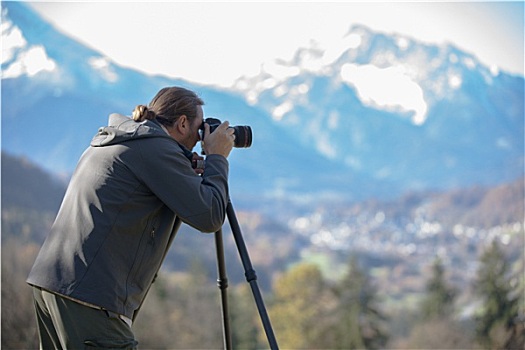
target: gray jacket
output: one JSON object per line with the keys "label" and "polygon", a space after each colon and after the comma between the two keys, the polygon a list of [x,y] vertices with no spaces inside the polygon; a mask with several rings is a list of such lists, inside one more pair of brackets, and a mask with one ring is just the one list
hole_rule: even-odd
{"label": "gray jacket", "polygon": [[223,225],[228,199],[228,163],[225,157],[218,155],[209,155],[206,160],[204,175],[197,176],[191,166],[191,152],[183,148],[154,121],[136,122],[122,115],[112,114],[109,119],[109,126],[101,128],[79,160],[50,233],[42,247],[27,280],[29,284],[112,311],[131,318],[142,302],[164,258],[178,227],[176,223],[180,220],[203,232],[215,232]]}

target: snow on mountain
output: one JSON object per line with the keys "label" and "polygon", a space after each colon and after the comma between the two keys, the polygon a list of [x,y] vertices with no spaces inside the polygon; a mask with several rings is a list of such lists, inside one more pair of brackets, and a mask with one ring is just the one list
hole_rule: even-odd
{"label": "snow on mountain", "polygon": [[[243,98],[230,92],[193,84],[185,81],[161,76],[150,76],[134,70],[121,67],[99,53],[56,31],[22,3],[2,2],[2,40],[12,43],[5,47],[10,55],[4,54],[2,64],[2,149],[12,154],[26,157],[53,173],[67,177],[73,170],[79,157],[100,126],[106,125],[108,114],[116,112],[129,115],[137,104],[147,104],[161,87],[179,85],[196,91],[206,102],[204,109],[207,115],[229,120],[232,125],[250,125],[253,130],[253,143],[250,149],[234,149],[230,156],[232,192],[235,197],[272,196],[311,191],[331,191],[332,182],[325,179],[332,177],[334,165],[319,155],[303,152],[297,142],[283,137],[278,126],[262,111],[247,104]],[[36,68],[28,69],[27,56],[35,47],[40,49],[42,59],[33,61]],[[311,164],[315,165],[321,170],[304,178]],[[53,69],[46,69],[48,62],[53,62]],[[321,183],[317,187],[311,183]]]}
{"label": "snow on mountain", "polygon": [[495,175],[508,179],[523,172],[523,77],[510,76],[493,67],[484,67],[475,57],[451,45],[437,46],[424,45],[411,38],[398,35],[388,36],[359,25],[352,27],[340,44],[325,49],[314,43],[308,48],[301,48],[290,61],[279,60],[263,66],[259,75],[238,80],[234,88],[246,96],[247,101],[266,110],[274,120],[292,130],[289,136],[299,139],[303,144],[330,159],[337,160],[351,170],[373,178],[400,181],[403,186],[417,187],[442,186],[460,186],[469,182],[490,183],[497,181]]}
{"label": "snow on mountain", "polygon": [[12,78],[16,78],[22,75],[26,75],[32,77],[42,71],[53,71],[56,67],[56,63],[51,59],[47,55],[44,47],[40,45],[32,45],[28,46],[27,42],[19,28],[11,22],[7,16],[7,11],[2,11],[2,21],[1,25],[2,39],[2,57],[1,64],[7,66],[2,71],[2,78],[7,79]]}
{"label": "snow on mountain", "polygon": [[287,96],[289,99],[273,109],[273,117],[280,120],[292,104],[294,96],[304,94],[310,89],[307,83],[300,84],[296,90],[287,88],[287,81],[301,75],[311,74],[321,77],[329,77],[337,83],[343,83],[355,89],[361,102],[369,107],[399,113],[409,112],[413,114],[411,121],[418,126],[426,121],[429,105],[445,98],[461,87],[463,70],[477,71],[482,74],[487,84],[491,84],[493,80],[499,73],[498,67],[484,68],[475,57],[449,45],[444,47],[426,46],[410,38],[398,35],[389,37],[372,31],[361,25],[354,25],[343,39],[324,49],[314,42],[310,48],[299,49],[292,61],[277,60],[264,65],[258,77],[243,77],[236,82],[235,89],[244,93],[251,103],[256,104],[258,96],[270,89],[276,97]]}
{"label": "snow on mountain", "polygon": [[198,92],[206,102],[206,115],[230,120],[233,125],[250,125],[255,132],[252,148],[231,152],[233,192],[252,198],[262,195],[287,197],[304,193],[337,195],[346,198],[360,198],[374,195],[391,196],[413,189],[446,188],[478,184],[492,184],[511,180],[523,174],[523,77],[515,77],[480,64],[475,57],[450,45],[441,47],[424,45],[411,38],[380,34],[362,26],[353,26],[344,39],[327,47],[312,42],[311,47],[299,49],[290,61],[279,60],[265,64],[258,76],[240,78],[231,90],[212,88],[162,76],[152,76],[116,65],[111,59],[58,32],[23,3],[2,1],[2,149],[14,154],[27,156],[51,172],[69,174],[92,136],[112,112],[129,114],[135,105],[147,103],[160,88],[169,85],[183,85]]}

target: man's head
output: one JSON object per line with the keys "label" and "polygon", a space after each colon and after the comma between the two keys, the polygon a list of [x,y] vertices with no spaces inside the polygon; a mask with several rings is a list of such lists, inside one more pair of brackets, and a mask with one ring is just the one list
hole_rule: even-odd
{"label": "man's head", "polygon": [[180,87],[167,87],[160,90],[152,100],[147,108],[143,106],[138,106],[133,113],[133,119],[137,121],[142,121],[146,119],[155,119],[160,123],[165,126],[171,136],[191,151],[200,139],[199,132],[199,128],[202,124],[203,120],[203,113],[202,106],[205,103],[194,92]]}

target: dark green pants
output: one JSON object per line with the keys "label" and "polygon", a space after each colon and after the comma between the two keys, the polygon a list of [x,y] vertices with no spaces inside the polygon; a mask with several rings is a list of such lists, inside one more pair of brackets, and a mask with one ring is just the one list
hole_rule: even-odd
{"label": "dark green pants", "polygon": [[137,349],[137,342],[130,327],[116,314],[86,306],[37,288],[33,288],[37,320],[41,349]]}

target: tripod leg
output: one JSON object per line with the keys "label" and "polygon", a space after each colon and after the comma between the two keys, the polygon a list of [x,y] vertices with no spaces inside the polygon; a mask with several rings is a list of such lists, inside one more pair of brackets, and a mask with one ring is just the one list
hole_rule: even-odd
{"label": "tripod leg", "polygon": [[221,229],[215,233],[216,251],[217,255],[218,277],[217,281],[221,294],[222,316],[224,348],[228,350],[232,350],[231,331],[230,333],[229,314],[227,292],[228,282],[224,258],[224,252],[222,236],[222,229]]}
{"label": "tripod leg", "polygon": [[234,237],[244,268],[247,282],[250,284],[252,291],[267,338],[271,349],[273,350],[278,349],[278,347],[269,318],[257,282],[257,277],[250,260],[241,232],[233,207],[229,200],[227,208],[227,215]]}

